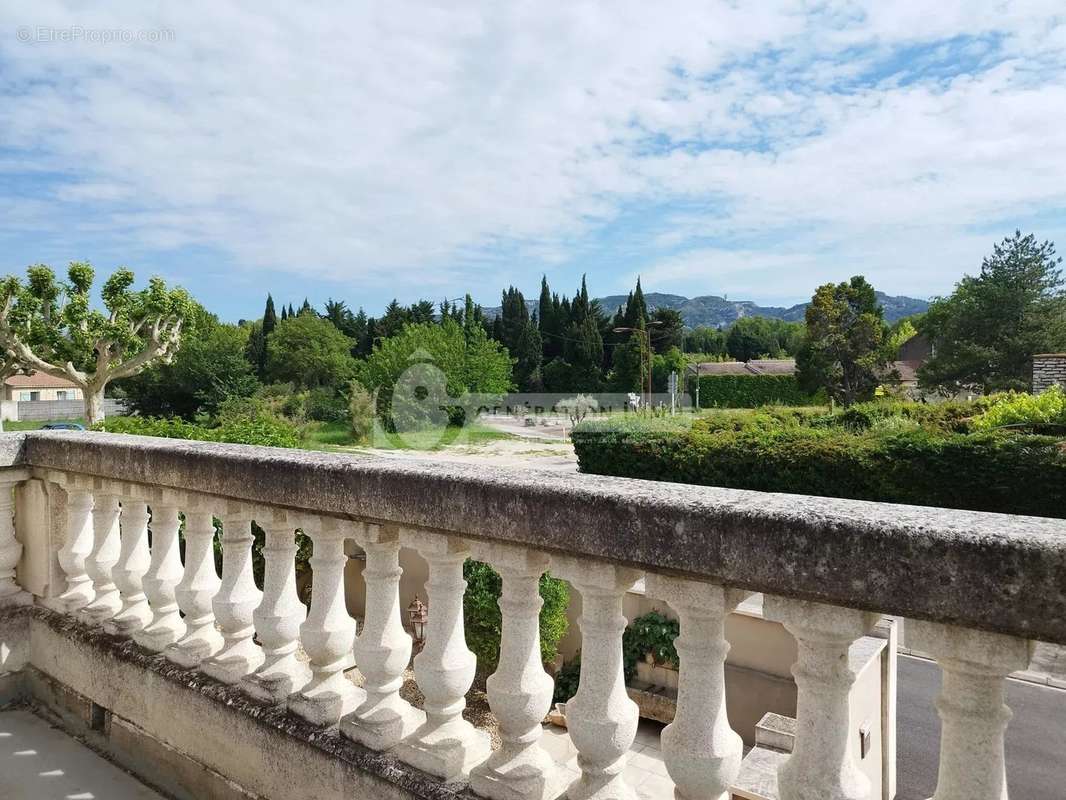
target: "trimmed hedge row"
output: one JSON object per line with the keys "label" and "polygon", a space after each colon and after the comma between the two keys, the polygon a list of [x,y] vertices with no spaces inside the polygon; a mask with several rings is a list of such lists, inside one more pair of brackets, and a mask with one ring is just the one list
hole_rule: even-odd
{"label": "trimmed hedge row", "polygon": [[[739,374],[735,375],[704,375],[699,378],[699,400],[701,408],[754,408],[771,404],[803,406],[812,404],[815,398],[801,389],[794,375],[769,374],[765,375]],[[689,380],[689,393],[695,396],[695,378]]]}
{"label": "trimmed hedge row", "polygon": [[578,425],[572,436],[582,472],[725,487],[1066,518],[1066,441],[1053,437],[992,432],[970,433],[920,429],[857,432],[836,426],[815,427],[799,424],[772,426],[726,427],[646,425],[637,420],[602,420]]}

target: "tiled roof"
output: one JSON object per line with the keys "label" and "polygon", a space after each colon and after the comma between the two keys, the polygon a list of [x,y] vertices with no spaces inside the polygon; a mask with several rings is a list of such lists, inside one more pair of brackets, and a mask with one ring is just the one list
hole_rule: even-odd
{"label": "tiled roof", "polygon": [[796,364],[794,359],[766,359],[744,362],[705,362],[698,365],[699,375],[736,375],[759,374],[794,374],[796,370]]}
{"label": "tiled roof", "polygon": [[7,378],[4,384],[17,388],[77,388],[75,384],[68,379],[56,377],[42,372],[37,372],[30,375],[14,375]]}

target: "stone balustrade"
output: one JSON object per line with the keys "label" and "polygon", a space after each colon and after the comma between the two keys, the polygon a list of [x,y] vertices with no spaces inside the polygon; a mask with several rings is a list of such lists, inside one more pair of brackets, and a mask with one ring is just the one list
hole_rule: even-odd
{"label": "stone balustrade", "polygon": [[[405,764],[494,800],[619,800],[636,797],[623,771],[637,727],[637,710],[626,694],[622,670],[623,594],[642,577],[648,594],[669,604],[680,618],[678,707],[674,722],[663,731],[661,749],[679,800],[725,800],[740,767],[741,741],[729,725],[724,687],[725,618],[745,595],[763,591],[767,616],[782,623],[796,639],[797,726],[794,750],[777,775],[783,800],[865,800],[871,785],[855,766],[857,744],[849,731],[849,647],[885,613],[910,618],[919,646],[940,661],[945,681],[937,706],[943,723],[937,800],[1000,800],[1007,796],[1003,739],[1010,713],[1004,703],[1004,679],[1027,665],[1031,638],[1066,644],[1066,522],[580,476],[504,473],[444,464],[418,465],[260,448],[64,432],[19,435],[0,449],[0,606],[31,602],[12,571],[26,550],[58,560],[63,579],[36,603],[120,638],[266,706],[386,757],[366,764],[388,779],[390,764]],[[541,722],[549,706],[553,682],[540,663],[538,578],[546,571],[569,581],[583,599],[581,683],[566,712],[581,775],[570,781],[540,746]],[[476,663],[464,640],[462,564],[469,556],[492,564],[502,576],[500,661],[486,688],[502,739],[497,751],[462,715]],[[417,710],[399,694],[413,648],[398,597],[400,545],[416,549],[429,564],[429,623],[412,671],[425,703]],[[55,537],[33,519],[12,519],[11,488],[37,480],[64,496],[63,536]],[[344,606],[346,541],[365,551],[366,617],[359,628]],[[309,609],[298,600],[294,564],[298,532],[310,538],[313,585]],[[255,529],[262,530],[262,589],[252,576]],[[361,688],[348,678],[353,665],[363,674]],[[221,575],[215,570],[215,537],[221,546]]]}

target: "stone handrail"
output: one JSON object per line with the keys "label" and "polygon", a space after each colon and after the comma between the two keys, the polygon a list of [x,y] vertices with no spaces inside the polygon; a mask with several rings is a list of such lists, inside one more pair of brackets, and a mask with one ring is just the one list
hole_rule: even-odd
{"label": "stone handrail", "polygon": [[[681,798],[721,798],[736,778],[741,742],[729,727],[724,694],[724,618],[748,592],[765,592],[767,616],[782,623],[797,640],[798,735],[793,753],[779,773],[781,798],[867,798],[871,787],[856,767],[847,721],[852,674],[846,652],[885,612],[906,617],[916,646],[936,656],[946,676],[939,706],[943,723],[939,799],[1005,797],[1003,679],[1028,664],[1030,638],[1066,644],[1066,523],[1061,521],[587,476],[513,471],[92,433],[63,432],[0,436],[0,479],[9,488],[31,475],[58,485],[66,495],[65,533],[58,553],[63,591],[41,602],[232,686],[318,726],[329,727],[446,781],[469,780],[472,791],[495,800],[546,800],[559,794],[561,774],[537,743],[553,688],[539,661],[537,578],[547,569],[571,582],[583,600],[581,682],[566,711],[581,774],[566,790],[570,799],[633,797],[621,772],[636,729],[636,708],[626,696],[622,673],[623,596],[645,574],[648,594],[671,604],[681,623],[677,717],[661,736],[665,763]],[[463,637],[463,562],[470,556],[490,563],[501,573],[503,635],[499,667],[488,683],[489,702],[500,724],[502,745],[497,751],[461,715],[476,665]],[[429,564],[430,621],[414,667],[425,709],[415,709],[398,695],[412,644],[402,625],[398,591],[400,545],[416,548]],[[360,632],[344,607],[343,571],[349,539],[366,551],[366,618]],[[0,507],[0,602],[27,602],[12,576],[17,558],[8,490]],[[297,528],[313,540],[314,589],[309,611],[297,600],[293,561]],[[252,581],[252,521],[265,531],[263,591]],[[222,576],[213,566],[214,517],[222,521]],[[343,674],[357,663],[366,685],[358,689]],[[177,550],[182,523],[186,544],[184,565]],[[294,657],[301,645],[310,663]]]}

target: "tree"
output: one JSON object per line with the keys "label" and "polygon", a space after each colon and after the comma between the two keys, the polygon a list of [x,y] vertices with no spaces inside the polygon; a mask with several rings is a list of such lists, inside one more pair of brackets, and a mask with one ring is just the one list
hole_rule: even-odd
{"label": "tree", "polygon": [[848,282],[819,286],[806,311],[806,337],[797,357],[798,379],[808,392],[824,388],[829,396],[847,405],[872,397],[877,386],[883,381],[888,360],[884,345],[886,330],[883,318],[883,310],[877,301],[873,287],[861,276],[855,276]]}
{"label": "tree", "polygon": [[336,301],[331,298],[325,303],[324,312],[324,317],[330,321],[335,327],[347,336],[356,340],[355,329],[355,318],[354,316],[344,301]]}
{"label": "tree", "polygon": [[918,324],[918,329],[929,338],[934,348],[932,357],[917,371],[921,387],[949,394],[965,391],[989,392],[1008,389],[1028,390],[1031,383],[1033,354],[1066,349],[1066,291],[1054,244],[1048,241],[1039,244],[1032,234],[1024,236],[1018,231],[995,246],[992,254],[984,259],[978,276],[964,276],[949,297],[935,300]]}
{"label": "tree", "polygon": [[281,321],[267,343],[267,373],[271,380],[282,382],[292,382],[304,388],[323,386],[344,386],[355,374],[355,362],[351,355],[353,341],[340,332],[332,323],[313,313],[301,313]]}
{"label": "tree", "polygon": [[542,361],[543,357],[542,340],[535,320],[528,321],[519,338],[515,353],[516,361],[514,372],[515,381],[521,391],[538,392],[543,390]]}
{"label": "tree", "polygon": [[646,337],[646,327],[643,317],[638,317],[638,323],[634,331],[628,334],[629,339],[615,347],[612,368],[612,384],[617,392],[635,392],[643,394],[646,390],[648,366],[650,355],[647,350]]}
{"label": "tree", "polygon": [[782,358],[796,355],[803,341],[803,324],[762,317],[742,317],[731,326],[725,336],[726,349],[731,357],[739,361],[747,361],[764,357]]}
{"label": "tree", "polygon": [[509,354],[480,327],[475,327],[468,342],[462,327],[450,319],[440,324],[426,323],[406,325],[399,333],[376,344],[371,354],[361,366],[359,381],[369,390],[378,392],[380,412],[388,416],[393,390],[408,370],[424,364],[427,371],[420,375],[420,386],[432,381],[428,370],[438,371],[444,385],[432,388],[442,395],[431,402],[458,408],[468,393],[500,394],[511,390],[512,363]]}
{"label": "tree", "polygon": [[[5,351],[0,352],[0,387],[4,384],[8,378],[14,375],[26,373],[26,369],[13,352]],[[0,417],[0,432],[3,432],[3,421]]]}
{"label": "tree", "polygon": [[657,354],[664,354],[670,350],[681,346],[684,328],[683,318],[680,311],[663,307],[659,307],[652,314],[652,319],[659,323],[654,329],[652,337],[653,348]]}
{"label": "tree", "polygon": [[273,332],[277,325],[277,317],[273,300],[271,294],[268,293],[262,323],[262,331],[264,337],[268,337]]}
{"label": "tree", "polygon": [[260,386],[250,361],[244,355],[251,338],[261,329],[258,321],[253,327],[224,324],[200,307],[191,315],[195,320],[196,335],[189,338],[170,363],[156,362],[137,375],[123,380],[121,384],[131,409],[143,416],[176,416],[192,420],[199,414],[216,415],[223,402],[230,398],[244,398],[252,396]]}
{"label": "tree", "polygon": [[44,264],[28,267],[25,285],[15,276],[6,277],[0,287],[0,344],[31,369],[70,380],[83,391],[86,420],[93,425],[104,420],[104,391],[111,381],[134,376],[156,361],[170,361],[179,348],[192,301],[183,288],[168,289],[161,278],[151,277],[147,289],[133,291],[134,273],[126,268],[117,269],[102,286],[103,312],[91,308],[90,297],[95,270],[86,262],[71,262],[66,283],[57,282],[54,272]]}
{"label": "tree", "polygon": [[516,288],[511,286],[503,294],[500,314],[497,319],[498,325],[495,336],[512,354],[517,352],[520,339],[529,322],[529,311],[522,293]]}

